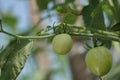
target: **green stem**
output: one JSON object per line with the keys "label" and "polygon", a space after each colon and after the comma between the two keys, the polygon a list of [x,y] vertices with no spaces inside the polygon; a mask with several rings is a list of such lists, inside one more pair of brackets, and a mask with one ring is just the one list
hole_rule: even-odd
{"label": "green stem", "polygon": [[16,35],[9,33],[5,31],[2,31],[2,33],[3,33],[16,38],[27,39],[41,39],[51,37],[55,36],[55,34],[52,34],[40,36],[24,36]]}
{"label": "green stem", "polygon": [[76,26],[68,24],[67,25],[72,28],[76,28],[80,30],[82,30],[88,32],[90,31],[91,33],[91,31],[95,33],[98,33],[106,35],[110,35],[119,37],[119,34],[116,33],[103,30],[98,30],[90,28],[88,28],[81,26]]}
{"label": "green stem", "polygon": [[96,32],[102,34],[115,36],[119,36],[119,35],[115,33],[102,30],[89,29],[91,31]]}
{"label": "green stem", "polygon": [[2,20],[0,18],[0,32],[3,31],[2,24]]}
{"label": "green stem", "polygon": [[55,36],[55,34],[48,34],[50,35],[38,36],[19,36],[18,34],[17,38],[28,39],[40,39],[47,38]]}
{"label": "green stem", "polygon": [[5,31],[3,30],[0,32],[3,33],[16,38],[19,36]]}
{"label": "green stem", "polygon": [[[102,30],[100,30],[88,29],[84,27],[76,26],[68,24],[65,24],[64,23],[62,24],[58,24],[57,26],[54,26],[59,28],[59,26],[63,26],[63,25],[63,24],[72,29],[72,31],[69,31],[68,35],[69,34],[73,36],[81,36],[88,37],[99,38],[103,39],[116,41],[120,42],[120,38],[119,34],[113,33],[115,32],[110,32]],[[53,29],[52,27],[48,27],[42,30],[43,31],[39,33],[41,34],[45,34],[44,35],[36,36],[23,36],[17,35],[7,32],[2,29],[2,24],[0,24],[1,26],[1,31],[0,32],[8,35],[16,38],[29,39],[41,39],[55,36],[55,34],[50,34],[46,35],[47,32]],[[95,32],[93,33],[87,34],[89,33],[86,32]],[[73,29],[77,29],[77,31],[75,30]]]}
{"label": "green stem", "polygon": [[[47,38],[55,36],[55,34],[52,34],[40,36],[22,36],[13,34],[8,32],[4,30],[3,31],[2,25],[2,21],[0,19],[0,33],[3,33],[13,37],[16,38],[29,39],[40,39]],[[49,29],[46,28],[42,31],[45,33],[50,30],[53,28],[47,28]]]}
{"label": "green stem", "polygon": [[87,37],[100,38],[110,40],[116,41],[120,42],[120,38],[118,37],[113,36],[109,36],[98,34],[92,34],[82,33],[78,33],[72,32],[74,33],[70,33],[71,35],[76,36],[82,36]]}
{"label": "green stem", "polygon": [[[90,37],[101,38],[109,40],[117,41],[120,42],[120,38],[119,37],[113,36],[106,34],[107,35],[99,34],[92,34],[82,33],[70,32],[69,34],[73,36],[81,36]],[[51,34],[42,36],[25,36],[15,35],[5,31],[0,31],[3,33],[11,36],[17,38],[30,39],[39,39],[51,37],[55,36],[55,34]]]}

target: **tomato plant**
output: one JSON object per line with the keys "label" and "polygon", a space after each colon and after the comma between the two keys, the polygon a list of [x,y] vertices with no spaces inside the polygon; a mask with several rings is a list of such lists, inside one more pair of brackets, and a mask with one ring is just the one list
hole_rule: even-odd
{"label": "tomato plant", "polygon": [[[55,53],[60,55],[64,55],[70,52],[72,48],[73,44],[73,40],[75,44],[77,39],[80,43],[80,39],[81,41],[86,47],[86,53],[88,50],[88,52],[85,58],[85,62],[90,71],[97,76],[100,77],[105,75],[108,74],[113,64],[112,63],[114,59],[112,58],[112,54],[110,51],[111,47],[113,47],[114,42],[112,41],[119,42],[116,44],[118,44],[116,49],[119,50],[120,38],[120,5],[119,0],[87,0],[89,4],[82,6],[82,9],[80,8],[81,6],[74,4],[75,0],[66,0],[62,3],[55,2],[57,1],[61,1],[59,0],[27,0],[30,1],[35,1],[37,2],[38,10],[30,10],[33,11],[37,11],[31,13],[36,13],[40,14],[47,13],[46,16],[42,16],[41,15],[40,20],[36,20],[34,21],[39,21],[35,24],[34,28],[32,28],[27,32],[21,34],[23,35],[14,34],[9,32],[5,30],[3,25],[7,25],[8,26],[13,28],[11,29],[17,29],[16,24],[18,20],[11,14],[3,14],[0,8],[0,13],[2,16],[0,15],[0,33],[6,34],[7,35],[13,37],[14,41],[10,40],[10,43],[5,49],[1,48],[0,51],[0,72],[1,70],[0,80],[10,79],[11,80],[15,80],[24,67],[25,63],[30,52],[33,44],[33,39],[43,39],[40,41],[44,40],[47,44],[48,39],[50,39],[51,44]],[[35,28],[38,26],[39,22],[45,22],[41,20],[48,19],[49,17],[49,21],[53,16],[56,17],[56,15],[59,22],[60,20],[59,24],[53,24],[52,26],[48,26],[38,31],[38,28]],[[38,32],[33,35],[35,36],[30,36],[31,32]],[[83,16],[82,20],[79,16]],[[113,74],[115,75],[112,75],[116,77],[116,73]],[[83,23],[80,23],[80,21],[83,21]],[[40,17],[35,17],[35,19]],[[120,79],[119,77],[118,80]]]}

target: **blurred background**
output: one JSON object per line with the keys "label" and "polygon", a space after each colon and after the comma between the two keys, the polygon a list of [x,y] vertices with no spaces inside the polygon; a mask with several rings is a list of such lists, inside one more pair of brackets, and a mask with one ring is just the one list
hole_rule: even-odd
{"label": "blurred background", "polygon": [[[70,14],[69,16],[64,16],[65,14],[63,13],[61,14],[56,11],[56,6],[61,5],[65,6],[69,6],[74,9],[75,7],[77,10],[81,10],[85,5],[86,7],[89,3],[89,0],[0,0],[0,18],[2,19],[3,23],[3,28],[7,31],[14,34],[21,34],[28,33],[31,35],[35,35],[42,29],[48,26],[52,26],[59,23],[63,21],[68,22],[70,22],[70,24],[80,25],[84,25],[83,17],[80,15],[76,17],[76,16]],[[73,45],[72,49],[68,55],[59,55],[55,54],[52,48],[51,41],[52,40],[41,39],[43,40],[34,40],[35,42],[34,47],[32,51],[30,56],[28,58],[24,68],[18,77],[17,80],[98,80],[98,78],[90,72],[87,68],[84,60],[87,49],[86,49],[84,44],[82,38],[77,37],[73,37],[74,44]],[[115,42],[112,42],[112,46],[111,51],[113,54],[114,61],[113,68],[110,73],[106,76],[104,80],[120,80],[119,73],[120,75],[120,66],[119,62],[120,52],[120,47],[119,43]],[[4,34],[0,33],[0,48],[6,48],[12,38],[11,37]],[[109,26],[111,22],[108,20],[108,16],[104,13],[105,22],[106,26]],[[63,17],[67,17],[67,18],[71,17],[71,21],[65,21]],[[110,1],[112,0],[107,0]]]}

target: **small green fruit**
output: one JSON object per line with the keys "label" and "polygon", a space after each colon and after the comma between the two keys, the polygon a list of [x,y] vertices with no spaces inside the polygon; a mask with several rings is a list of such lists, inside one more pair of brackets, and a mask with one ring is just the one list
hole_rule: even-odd
{"label": "small green fruit", "polygon": [[73,44],[71,36],[67,34],[63,33],[65,34],[60,34],[55,36],[52,42],[53,44],[54,51],[58,54],[62,55],[66,54],[70,51],[72,47],[72,42]]}
{"label": "small green fruit", "polygon": [[103,76],[109,72],[111,68],[112,64],[112,55],[111,55],[109,50],[106,48],[102,46],[100,47],[96,47],[91,49],[86,56],[85,60],[88,67],[90,71],[94,74],[98,76]]}

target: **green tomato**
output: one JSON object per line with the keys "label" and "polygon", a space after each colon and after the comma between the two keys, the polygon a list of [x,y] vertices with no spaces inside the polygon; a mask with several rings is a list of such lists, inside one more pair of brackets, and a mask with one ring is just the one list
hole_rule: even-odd
{"label": "green tomato", "polygon": [[98,76],[103,76],[109,72],[111,68],[112,64],[112,56],[109,50],[106,48],[102,46],[98,47],[96,47],[91,49],[86,56],[85,60],[86,62],[86,64],[90,71],[94,74]]}
{"label": "green tomato", "polygon": [[63,33],[65,34],[61,34],[57,35],[54,37],[52,42],[54,51],[55,51],[55,53],[62,55],[66,54],[70,51],[72,47],[72,42],[73,44],[71,36],[67,34]]}

